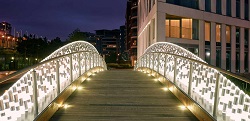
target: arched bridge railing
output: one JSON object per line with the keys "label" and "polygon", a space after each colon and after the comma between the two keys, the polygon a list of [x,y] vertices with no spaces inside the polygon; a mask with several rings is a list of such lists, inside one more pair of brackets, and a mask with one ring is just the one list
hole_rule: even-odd
{"label": "arched bridge railing", "polygon": [[[249,95],[234,84],[231,80],[227,79],[225,75],[229,75],[240,80],[240,84],[245,83],[249,84],[250,80],[246,79],[234,74],[216,67],[209,65],[202,60],[198,57],[183,48],[173,44],[164,42],[154,44],[148,48],[142,56],[138,60],[135,69],[140,71],[151,70],[158,73],[164,77],[172,83],[177,88],[189,98],[192,100],[207,113],[211,116],[213,120],[224,121],[250,121],[250,99]],[[187,103],[186,107],[192,111],[193,110]],[[170,91],[173,88],[169,88]]]}
{"label": "arched bridge railing", "polygon": [[66,45],[57,50],[50,55],[38,64],[34,65],[1,80],[0,79],[0,84],[15,76],[19,74],[25,73],[22,77],[15,82],[0,98],[0,121],[11,121],[15,120],[24,121],[30,121],[35,119],[37,115],[38,115],[62,92],[75,80],[83,74],[88,72],[90,70],[95,68],[99,71],[106,70],[106,64],[102,57],[98,53],[94,46],[84,41],[77,41]]}

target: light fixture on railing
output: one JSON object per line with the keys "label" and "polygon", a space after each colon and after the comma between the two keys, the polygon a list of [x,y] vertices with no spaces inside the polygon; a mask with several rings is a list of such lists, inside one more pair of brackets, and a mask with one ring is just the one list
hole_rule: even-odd
{"label": "light fixture on railing", "polygon": [[166,87],[162,88],[164,91],[168,91],[168,89],[169,88]]}

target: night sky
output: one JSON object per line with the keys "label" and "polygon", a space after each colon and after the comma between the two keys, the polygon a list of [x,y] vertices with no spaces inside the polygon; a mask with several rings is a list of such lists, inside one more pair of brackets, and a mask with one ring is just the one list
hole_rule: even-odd
{"label": "night sky", "polygon": [[[16,31],[22,31],[23,34],[35,34],[39,36],[47,37],[49,39],[53,39],[57,37],[61,37],[61,40],[65,40],[72,31],[78,28],[82,31],[94,32],[94,30],[101,29],[118,29],[120,26],[125,24],[125,20],[126,0],[0,0],[0,22],[5,21],[11,24]],[[12,32],[13,33],[13,28]]]}

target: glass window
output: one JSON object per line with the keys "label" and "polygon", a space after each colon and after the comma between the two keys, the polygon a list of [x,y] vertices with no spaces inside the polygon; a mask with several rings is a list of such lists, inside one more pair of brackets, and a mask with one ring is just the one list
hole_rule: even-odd
{"label": "glass window", "polygon": [[210,23],[209,22],[205,22],[205,41],[210,41],[210,34],[211,36],[210,32],[211,34]]}
{"label": "glass window", "polygon": [[230,26],[226,26],[226,43],[230,43],[231,39],[231,35]]}
{"label": "glass window", "polygon": [[249,56],[248,58],[248,52],[245,52],[245,65],[244,63],[245,68],[245,72],[248,72],[248,62],[249,58],[248,60]]}
{"label": "glass window", "polygon": [[231,16],[231,0],[227,0],[226,3],[226,14],[227,16]]}
{"label": "glass window", "polygon": [[170,31],[170,25],[169,20],[167,20],[165,21],[166,27],[166,37],[170,37],[170,33],[169,35]]}
{"label": "glass window", "polygon": [[220,24],[216,24],[216,42],[221,42],[221,25]]}
{"label": "glass window", "polygon": [[192,39],[192,19],[182,19],[182,38]]}
{"label": "glass window", "polygon": [[248,20],[249,18],[249,1],[247,0],[245,0],[245,20]]}
{"label": "glass window", "polygon": [[211,12],[211,0],[205,0],[205,11],[210,12]]}
{"label": "glass window", "polygon": [[239,44],[240,42],[240,28],[238,27],[236,27],[236,44]]}
{"label": "glass window", "polygon": [[221,10],[221,0],[216,0],[216,12],[217,14],[221,14],[222,13]]}
{"label": "glass window", "polygon": [[170,31],[171,29],[170,34],[171,37],[180,38],[180,20],[171,20],[170,23]]}
{"label": "glass window", "polygon": [[199,20],[193,19],[192,22],[192,36],[193,38],[191,39],[198,40],[199,38]]}
{"label": "glass window", "polygon": [[226,70],[230,71],[231,69],[231,51],[226,51]]}
{"label": "glass window", "polygon": [[198,0],[166,0],[166,3],[168,3],[182,6],[190,8],[198,9],[199,7],[199,5]]}
{"label": "glass window", "polygon": [[[176,17],[172,19],[167,19],[165,21],[166,37],[182,38],[189,39],[193,39],[198,40],[199,32],[199,20],[184,18],[176,19]],[[169,17],[171,18],[171,16]]]}
{"label": "glass window", "polygon": [[246,28],[244,34],[245,32],[244,37],[244,41],[245,39],[244,45],[245,43],[245,48],[248,48],[249,36],[249,32],[248,28]]}
{"label": "glass window", "polygon": [[236,17],[240,18],[240,0],[236,0]]}

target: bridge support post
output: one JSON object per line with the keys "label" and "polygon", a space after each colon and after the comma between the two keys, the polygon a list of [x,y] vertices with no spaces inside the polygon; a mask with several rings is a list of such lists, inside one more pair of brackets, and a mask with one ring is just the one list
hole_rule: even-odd
{"label": "bridge support post", "polygon": [[78,59],[79,71],[79,78],[81,75],[81,62],[80,53],[78,53]]}
{"label": "bridge support post", "polygon": [[188,95],[191,97],[192,81],[193,79],[192,75],[193,77],[193,64],[194,63],[190,62],[190,67],[189,74],[189,78],[188,91]]}
{"label": "bridge support post", "polygon": [[60,93],[60,82],[59,69],[59,61],[56,61],[56,76],[57,90],[57,95],[61,94]]}
{"label": "bridge support post", "polygon": [[34,115],[37,116],[38,114],[38,107],[37,92],[37,84],[36,75],[36,71],[34,70],[32,71],[33,85],[33,97],[34,111]]}
{"label": "bridge support post", "polygon": [[70,79],[72,83],[73,80],[73,65],[72,54],[69,56],[70,60]]}
{"label": "bridge support post", "polygon": [[219,86],[220,82],[219,84],[220,80],[220,74],[218,71],[216,78],[215,92],[214,103],[213,112],[213,116],[216,120],[217,118],[218,105],[219,101],[219,92],[220,84]]}
{"label": "bridge support post", "polygon": [[173,81],[174,79],[173,83],[176,84],[176,80],[177,72],[177,57],[174,57],[174,77]]}

